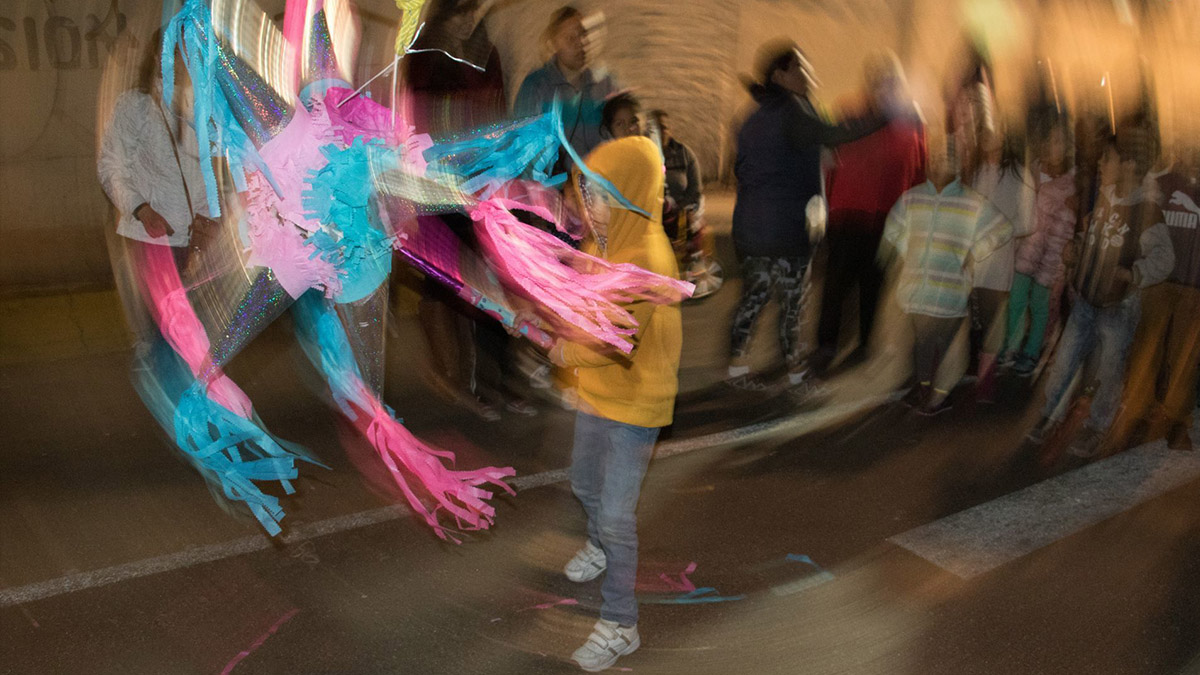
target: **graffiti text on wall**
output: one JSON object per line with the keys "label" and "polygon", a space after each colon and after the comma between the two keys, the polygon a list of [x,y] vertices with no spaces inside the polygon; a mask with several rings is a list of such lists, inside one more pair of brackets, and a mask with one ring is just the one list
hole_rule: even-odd
{"label": "graffiti text on wall", "polygon": [[0,16],[0,72],[21,68],[36,71],[45,69],[74,70],[99,67],[126,28],[127,22],[125,14],[119,12],[114,1],[103,18],[89,13],[81,26],[68,17],[54,15],[40,19],[30,15],[19,19]]}

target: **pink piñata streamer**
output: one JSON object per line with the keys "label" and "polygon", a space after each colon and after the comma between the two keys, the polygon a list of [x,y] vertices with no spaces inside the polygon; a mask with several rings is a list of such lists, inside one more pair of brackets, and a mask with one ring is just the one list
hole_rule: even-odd
{"label": "pink pi\u00f1ata streamer", "polygon": [[571,606],[578,605],[578,600],[571,598],[562,598],[555,601],[543,603],[526,608],[526,610],[546,610],[558,606]]}
{"label": "pink pi\u00f1ata streamer", "polygon": [[325,106],[332,127],[340,135],[343,142],[348,145],[358,136],[368,139],[382,139],[389,147],[402,148],[401,165],[404,170],[416,175],[424,175],[428,166],[423,153],[434,144],[429,134],[416,134],[414,128],[401,118],[396,117],[392,110],[364,96],[349,98],[353,92],[347,88],[333,87],[325,94]]}
{"label": "pink pi\u00f1ata streamer", "polygon": [[[174,257],[169,247],[150,244],[134,243],[132,247],[141,285],[154,319],[164,337],[174,350],[188,365],[193,374],[198,376],[207,363],[210,343],[204,328],[189,301],[175,265]],[[252,417],[252,404],[247,395],[221,371],[208,384],[207,393],[214,401],[228,410],[246,419]]]}
{"label": "pink pi\u00f1ata streamer", "polygon": [[470,211],[480,244],[505,285],[518,291],[550,312],[546,319],[561,333],[579,333],[601,341],[627,354],[633,347],[625,337],[635,332],[636,320],[617,303],[643,301],[667,304],[689,297],[695,288],[692,284],[649,272],[630,263],[615,264],[576,250],[549,234],[520,222],[508,209],[515,208],[529,211],[551,222],[556,220],[548,210],[494,197],[479,204]]}
{"label": "pink pi\u00f1ata streamer", "polygon": [[221,672],[221,675],[230,675],[238,663],[248,657],[255,651],[265,643],[267,639],[277,632],[282,625],[299,613],[300,609],[292,609],[279,619],[269,628],[267,632],[254,641],[247,649],[242,651],[231,660]]}
{"label": "pink pi\u00f1ata streamer", "polygon": [[[511,494],[516,492],[501,479],[515,475],[514,469],[489,467],[470,471],[460,471],[447,468],[441,460],[453,462],[456,456],[451,452],[432,448],[413,436],[371,392],[359,379],[354,385],[357,391],[353,401],[357,405],[369,404],[369,419],[359,415],[357,422],[402,491],[413,510],[422,516],[440,538],[462,543],[438,521],[437,512],[443,509],[454,517],[459,529],[469,531],[487,529],[494,521],[495,509],[486,502],[495,494],[478,486],[491,483]],[[438,505],[431,510],[417,497],[400,468],[401,464],[426,488]]]}
{"label": "pink pi\u00f1ata streamer", "polygon": [[283,35],[287,49],[286,55],[283,62],[284,72],[284,82],[288,84],[290,94],[298,93],[301,74],[301,61],[305,52],[306,43],[305,36],[307,24],[310,16],[321,8],[310,9],[307,2],[298,2],[294,0],[289,0],[285,5],[283,25]]}
{"label": "pink pi\u00f1ata streamer", "polygon": [[506,200],[521,205],[519,209],[534,213],[547,211],[553,214],[559,214],[559,218],[551,221],[559,231],[578,241],[583,238],[585,226],[581,221],[563,208],[563,194],[557,189],[548,187],[536,181],[520,179],[503,182],[490,197]]}
{"label": "pink pi\u00f1ata streamer", "polygon": [[660,574],[660,578],[670,587],[672,591],[685,592],[696,591],[696,585],[687,577],[697,569],[697,562],[691,562],[678,576],[680,581],[676,581],[665,573]]}

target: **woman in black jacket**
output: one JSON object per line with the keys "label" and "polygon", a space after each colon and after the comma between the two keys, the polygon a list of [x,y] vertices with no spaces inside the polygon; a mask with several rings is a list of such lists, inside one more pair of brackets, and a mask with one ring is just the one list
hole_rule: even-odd
{"label": "woman in black jacket", "polygon": [[815,83],[811,65],[794,42],[786,42],[763,47],[759,81],[749,87],[759,107],[746,119],[738,135],[735,175],[739,184],[733,218],[733,237],[742,270],[743,290],[732,324],[729,383],[737,388],[759,390],[767,388],[761,378],[751,375],[748,362],[749,342],[754,322],[774,291],[780,300],[779,342],[789,371],[788,385],[809,388],[813,385],[805,359],[808,350],[800,341],[800,318],[803,313],[803,279],[811,258],[811,246],[806,224],[806,208],[813,197],[822,196],[821,148],[855,140],[882,127],[885,120],[877,115],[836,125],[824,121],[807,95]]}

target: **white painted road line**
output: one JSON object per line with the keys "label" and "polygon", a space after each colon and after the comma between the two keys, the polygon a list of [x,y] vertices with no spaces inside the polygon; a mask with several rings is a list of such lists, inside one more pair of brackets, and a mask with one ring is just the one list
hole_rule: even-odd
{"label": "white painted road line", "polygon": [[892,542],[964,579],[969,579],[1031,553],[1200,477],[1200,452],[1167,451],[1165,441],[1159,441],[1105,459],[890,538]]}
{"label": "white painted road line", "polygon": [[[271,548],[278,544],[265,535],[253,535],[226,542],[187,549],[183,551],[11,588],[0,588],[0,609],[56,596],[189,567]],[[778,436],[815,430],[837,420],[869,409],[896,398],[896,395],[883,395],[735,429],[693,438],[665,441],[656,448],[656,458],[660,459],[698,450],[752,442]],[[394,505],[296,526],[278,538],[286,545],[393,520],[409,514],[409,510],[403,506]],[[519,492],[569,480],[568,469],[558,469],[514,478],[508,482]]]}
{"label": "white painted road line", "polygon": [[[265,535],[252,535],[221,543],[192,548],[182,551],[82,573],[78,573],[19,587],[0,589],[0,608],[23,604],[42,599],[160,573],[173,571],[244,554],[270,549],[277,544]],[[283,544],[290,544],[326,535],[392,520],[408,513],[407,509],[397,506],[389,506],[328,519],[309,524],[302,524],[280,537]]]}

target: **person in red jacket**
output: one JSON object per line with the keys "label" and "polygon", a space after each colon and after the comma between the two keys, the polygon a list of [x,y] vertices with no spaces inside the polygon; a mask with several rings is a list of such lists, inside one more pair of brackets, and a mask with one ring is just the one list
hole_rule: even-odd
{"label": "person in red jacket", "polygon": [[[818,350],[814,365],[823,369],[832,363],[837,354],[843,307],[847,295],[857,285],[859,293],[859,340],[855,355],[865,356],[884,275],[874,262],[887,215],[903,192],[925,181],[927,145],[925,124],[907,90],[901,66],[893,53],[883,52],[867,58],[864,64],[864,87],[862,107],[887,114],[890,121],[886,126],[859,140],[839,146],[836,151],[837,163],[829,177],[827,193],[829,215],[826,236],[829,253],[818,333]],[[858,117],[858,111],[851,110],[844,117]]]}

